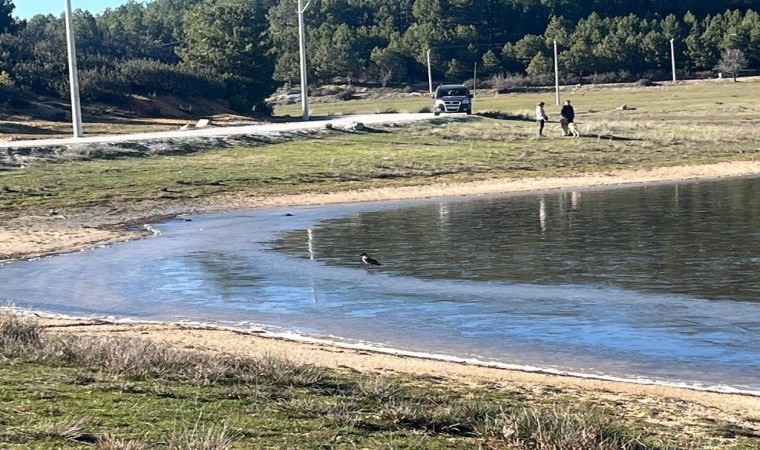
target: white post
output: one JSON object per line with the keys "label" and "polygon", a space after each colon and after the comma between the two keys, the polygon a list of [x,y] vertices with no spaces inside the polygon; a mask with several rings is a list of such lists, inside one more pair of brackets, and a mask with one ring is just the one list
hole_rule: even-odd
{"label": "white post", "polygon": [[429,88],[429,92],[432,96],[433,92],[432,79],[432,75],[430,57],[430,49],[428,49],[427,52],[427,64],[428,72]]}
{"label": "white post", "polygon": [[305,35],[303,16],[304,11],[308,8],[310,1],[302,8],[301,4],[301,0],[298,0],[298,14],[299,36],[300,69],[301,86],[302,120],[309,120],[308,101],[308,89],[306,65],[306,58]]}
{"label": "white post", "polygon": [[555,97],[556,105],[560,105],[559,79],[558,66],[558,62],[557,41],[555,40],[553,41],[554,53],[554,60],[555,82]]}
{"label": "white post", "polygon": [[670,41],[671,58],[672,74],[672,78],[673,82],[677,82],[676,71],[675,61],[674,46],[674,39],[671,38]]}
{"label": "white post", "polygon": [[477,80],[477,62],[475,62],[474,65],[473,85],[473,92],[476,88]]}
{"label": "white post", "polygon": [[71,93],[71,101],[72,117],[73,133],[74,137],[82,137],[82,123],[78,76],[76,58],[76,51],[72,17],[71,10],[71,0],[65,0],[65,16],[68,54],[70,93]]}

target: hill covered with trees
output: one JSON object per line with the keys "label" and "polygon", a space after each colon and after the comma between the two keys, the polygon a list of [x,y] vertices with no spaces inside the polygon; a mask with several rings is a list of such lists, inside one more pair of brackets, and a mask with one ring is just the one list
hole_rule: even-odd
{"label": "hill covered with trees", "polygon": [[[503,89],[506,79],[523,85],[544,84],[553,79],[555,40],[557,44],[559,72],[564,83],[628,81],[639,79],[668,79],[670,72],[672,39],[679,78],[707,76],[715,69],[731,72],[746,68],[760,70],[760,17],[757,0],[670,1],[586,0],[311,0],[304,12],[309,76],[315,83],[335,81],[408,84],[427,80],[427,58],[429,53],[435,81],[463,81],[472,78],[475,68],[482,83]],[[267,110],[262,101],[280,85],[299,82],[297,0],[154,0],[144,4],[129,0],[123,5],[96,15],[78,9],[74,15],[82,99],[86,102],[126,103],[132,95],[169,94],[184,98],[225,100],[235,111]],[[14,0],[0,0],[0,105],[13,106],[36,96],[68,97],[64,16],[38,15],[26,21],[13,16]]]}

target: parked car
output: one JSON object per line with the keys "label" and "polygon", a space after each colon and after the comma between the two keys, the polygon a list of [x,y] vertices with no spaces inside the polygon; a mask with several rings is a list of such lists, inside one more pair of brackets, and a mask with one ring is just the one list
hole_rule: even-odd
{"label": "parked car", "polygon": [[433,110],[436,117],[441,113],[465,113],[469,115],[472,113],[472,101],[473,95],[469,88],[465,85],[459,84],[442,84],[437,87],[433,95],[434,103]]}
{"label": "parked car", "polygon": [[299,100],[301,96],[301,95],[300,91],[288,91],[288,92],[279,96],[278,99],[287,101],[288,100]]}

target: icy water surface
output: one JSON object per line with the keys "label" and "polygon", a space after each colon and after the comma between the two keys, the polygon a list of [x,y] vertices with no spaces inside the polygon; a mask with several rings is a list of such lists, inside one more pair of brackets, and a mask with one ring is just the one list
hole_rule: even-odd
{"label": "icy water surface", "polygon": [[[741,179],[601,190],[557,191],[534,194],[248,211],[197,217],[155,225],[162,234],[150,239],[34,261],[10,263],[0,267],[0,297],[17,305],[73,315],[99,315],[156,320],[195,320],[245,328],[255,326],[412,351],[600,375],[760,391],[760,201],[760,178]],[[383,266],[365,270],[358,255],[365,251],[380,260]]]}

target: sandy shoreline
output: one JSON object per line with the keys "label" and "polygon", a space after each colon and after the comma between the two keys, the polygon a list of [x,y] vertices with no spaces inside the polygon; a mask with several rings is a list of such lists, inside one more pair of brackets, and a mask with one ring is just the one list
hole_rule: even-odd
{"label": "sandy shoreline", "polygon": [[[156,340],[184,348],[240,355],[280,355],[294,361],[328,367],[376,373],[407,373],[438,376],[459,384],[482,385],[521,390],[538,397],[568,395],[603,403],[629,402],[643,419],[660,425],[668,420],[664,414],[683,415],[673,420],[686,418],[696,424],[707,419],[736,425],[760,439],[760,396],[710,392],[653,384],[638,384],[487,367],[459,362],[420,358],[348,348],[324,343],[310,343],[196,325],[178,324],[114,323],[90,320],[46,319],[51,329],[66,332],[131,335]],[[252,207],[301,205],[422,198],[440,196],[473,195],[670,181],[760,175],[760,162],[748,161],[695,166],[670,167],[643,171],[626,171],[561,178],[542,178],[489,181],[322,194],[309,194],[268,198],[230,197],[214,203],[178,209],[176,213],[200,213]],[[47,216],[11,217],[0,226],[0,260],[69,251],[136,237],[140,234],[115,225],[128,222],[121,217],[106,221],[96,218],[97,211],[70,216],[64,211],[56,211]],[[128,215],[130,224],[143,217],[147,220],[156,212],[135,211]],[[110,225],[95,227],[93,223]]]}
{"label": "sandy shoreline", "polygon": [[628,170],[611,173],[582,174],[570,177],[543,178],[497,179],[473,182],[438,184],[418,186],[347,191],[332,193],[306,194],[265,197],[238,195],[214,199],[212,203],[184,205],[171,211],[159,211],[147,209],[128,211],[120,210],[115,214],[113,210],[63,211],[49,211],[43,214],[8,217],[0,217],[0,261],[15,258],[27,258],[94,247],[96,245],[137,238],[141,234],[139,230],[127,231],[123,225],[127,223],[150,223],[157,217],[165,217],[183,214],[198,214],[243,208],[309,205],[409,199],[450,196],[464,196],[561,189],[614,186],[630,184],[746,176],[760,174],[760,161],[745,161],[693,166],[662,167],[649,170]]}

